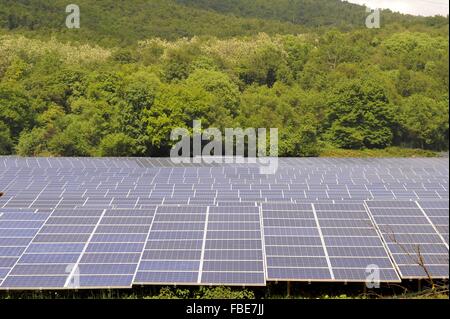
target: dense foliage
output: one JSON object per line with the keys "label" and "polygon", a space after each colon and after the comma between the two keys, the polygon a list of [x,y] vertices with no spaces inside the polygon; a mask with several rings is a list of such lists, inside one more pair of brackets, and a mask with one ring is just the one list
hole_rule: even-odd
{"label": "dense foliage", "polygon": [[[156,37],[172,40],[180,38],[207,35],[222,37],[230,37],[246,35],[256,35],[262,32],[272,35],[279,34],[295,34],[304,33],[313,27],[325,33],[331,26],[345,31],[364,28],[367,13],[364,7],[339,0],[173,0],[134,0],[128,1],[106,0],[81,0],[73,1],[81,8],[82,28],[75,30],[70,30],[65,27],[65,8],[70,2],[63,0],[0,0],[0,28],[13,32],[48,39],[49,35],[67,41],[89,42],[109,47],[131,45],[140,40]],[[448,26],[448,19],[443,17],[434,17],[422,18],[403,15],[385,10],[382,13],[383,28],[394,30],[409,28],[429,32],[432,26],[434,30],[445,30]]]}
{"label": "dense foliage", "polygon": [[270,34],[285,33],[297,33],[306,30],[303,26],[287,22],[248,17],[242,17],[238,15],[224,15],[214,11],[206,10],[193,6],[184,6],[179,4],[174,0],[132,0],[128,1],[106,0],[80,0],[74,1],[80,8],[82,20],[82,28],[75,30],[70,30],[65,27],[65,8],[70,2],[63,0],[0,0],[0,27],[13,32],[20,32],[32,36],[40,36],[44,39],[51,34],[59,39],[83,42],[87,41],[105,46],[128,45],[133,44],[137,41],[155,37],[159,37],[172,40],[182,37],[190,37],[204,35],[212,35],[220,37],[231,37],[241,35],[250,35],[265,32]]}
{"label": "dense foliage", "polygon": [[[217,12],[252,18],[266,19],[282,21],[312,27],[328,27],[332,26],[346,29],[355,28],[360,28],[364,22],[366,14],[365,7],[340,0],[231,0],[174,0],[178,3],[202,9],[211,9]],[[437,17],[429,18],[421,18],[408,16],[394,13],[389,10],[382,10],[383,24],[391,24],[394,22],[398,25],[409,25],[423,22],[437,24],[445,24],[445,19]]]}
{"label": "dense foliage", "polygon": [[[79,30],[66,30],[55,38],[48,38],[48,33],[56,32],[59,19],[40,19],[44,16],[57,16],[64,1],[57,0],[53,6],[41,1],[10,1],[18,5],[0,7],[0,23],[4,28],[0,33],[0,154],[72,156],[146,156],[167,155],[172,144],[169,138],[171,130],[176,127],[191,128],[193,119],[201,119],[204,128],[249,127],[278,127],[280,131],[280,156],[316,156],[325,148],[333,147],[347,149],[381,149],[392,146],[399,146],[438,150],[448,150],[448,25],[445,18],[427,19],[401,18],[412,22],[375,30],[354,27],[350,30],[334,29],[313,29],[296,35],[307,26],[324,23],[316,13],[316,20],[289,19],[281,5],[300,1],[229,1],[227,7],[214,0],[134,1],[132,5],[105,0],[95,2],[90,11],[95,19],[86,19],[87,27]],[[149,8],[157,22],[140,24]],[[100,17],[104,8],[110,8],[114,15]],[[351,26],[356,18],[349,14],[345,24]],[[278,14],[272,18],[265,14],[268,7]],[[307,8],[322,8],[311,5],[312,1],[301,1]],[[330,0],[326,9],[343,4]],[[360,10],[359,6],[345,4],[342,8]],[[196,34],[204,36],[183,39],[178,36]],[[248,9],[239,17],[236,10],[242,6]],[[102,46],[91,44],[96,35]],[[119,13],[130,18],[113,20]],[[106,25],[118,29],[97,28]],[[197,19],[188,21],[191,13]],[[72,36],[77,42],[68,43]],[[257,34],[256,30],[268,31]]]}

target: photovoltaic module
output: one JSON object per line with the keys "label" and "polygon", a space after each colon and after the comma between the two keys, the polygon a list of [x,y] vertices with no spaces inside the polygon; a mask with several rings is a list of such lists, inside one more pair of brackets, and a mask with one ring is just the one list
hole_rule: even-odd
{"label": "photovoltaic module", "polygon": [[0,157],[0,215],[0,289],[130,288],[134,285],[216,285],[263,286],[270,281],[366,282],[372,268],[377,270],[381,282],[398,282],[403,279],[448,278],[449,198],[449,165],[447,159],[378,159],[280,158],[276,174],[263,174],[256,165],[238,164],[175,164],[165,158],[33,158]]}

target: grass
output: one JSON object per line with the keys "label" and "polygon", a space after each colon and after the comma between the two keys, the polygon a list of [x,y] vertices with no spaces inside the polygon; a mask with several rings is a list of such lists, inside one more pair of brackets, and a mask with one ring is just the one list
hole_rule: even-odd
{"label": "grass", "polygon": [[349,158],[407,158],[430,157],[439,157],[441,153],[433,151],[420,149],[415,149],[396,147],[390,147],[383,149],[373,149],[355,150],[341,149],[328,146],[323,148],[319,157]]}

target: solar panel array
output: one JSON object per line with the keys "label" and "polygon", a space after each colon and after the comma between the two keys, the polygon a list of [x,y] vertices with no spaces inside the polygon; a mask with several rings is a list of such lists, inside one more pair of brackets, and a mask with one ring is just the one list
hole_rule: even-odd
{"label": "solar panel array", "polygon": [[[448,230],[448,220],[449,216],[448,203],[440,202],[436,203],[432,202],[422,202],[422,204],[412,201],[387,201],[381,202],[373,201],[367,203],[368,208],[380,230],[390,252],[398,268],[399,273],[402,278],[408,279],[433,277],[434,278],[448,278],[449,268],[449,256],[448,252],[449,248],[448,244],[437,230],[434,222],[441,222]],[[432,207],[441,207],[441,209],[429,209],[430,205]],[[427,213],[421,206],[427,207]],[[434,216],[439,213],[441,216]]]}
{"label": "solar panel array", "polygon": [[166,284],[175,282],[181,284],[197,284],[200,272],[200,264],[202,252],[205,225],[207,221],[207,207],[158,207],[143,253],[138,271],[134,282],[142,284]]}
{"label": "solar panel array", "polygon": [[268,281],[310,281],[365,282],[374,265],[378,270],[381,282],[397,282],[403,279],[448,278],[449,203],[448,198],[448,160],[439,159],[280,159],[277,172],[271,175],[261,174],[258,165],[240,164],[174,164],[168,159],[132,158],[30,158],[0,157],[0,190],[5,194],[0,199],[0,289],[130,288],[134,285],[232,285],[263,286]]}
{"label": "solar panel array", "polygon": [[323,204],[319,203],[314,204],[263,204],[264,217],[268,279],[290,281],[300,280],[311,281],[354,281],[358,282],[365,281],[367,277],[367,266],[376,264],[380,273],[380,281],[400,281],[381,239],[378,235],[363,205],[354,203]]}

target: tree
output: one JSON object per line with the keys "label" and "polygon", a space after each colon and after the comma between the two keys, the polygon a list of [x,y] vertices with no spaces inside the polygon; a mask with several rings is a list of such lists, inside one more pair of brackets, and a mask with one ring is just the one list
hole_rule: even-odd
{"label": "tree", "polygon": [[150,110],[145,111],[145,122],[151,147],[151,152],[161,155],[167,155],[174,142],[170,140],[170,135],[173,129],[178,128],[184,128],[191,129],[193,120],[201,120],[204,127],[208,127],[212,126],[218,118],[215,118],[214,97],[203,89],[196,86],[189,86],[185,84],[162,85],[160,94],[157,95],[154,105]]}
{"label": "tree", "polygon": [[135,147],[136,147],[134,139],[128,136],[123,133],[116,133],[110,134],[105,136],[101,141],[99,148],[99,156],[120,157],[125,157],[135,153]]}
{"label": "tree", "polygon": [[276,81],[283,80],[285,83],[291,80],[292,76],[287,65],[287,56],[280,46],[278,46],[273,43],[267,43],[266,45],[258,47],[254,52],[248,52],[248,54],[241,63],[239,67],[239,76],[245,85],[250,85],[254,83],[271,87],[275,84]]}
{"label": "tree", "polygon": [[0,155],[8,155],[12,153],[13,143],[10,132],[8,126],[1,121],[0,122]]}
{"label": "tree", "polygon": [[22,156],[33,156],[56,155],[62,155],[60,154],[53,154],[49,147],[49,142],[57,135],[61,132],[64,125],[63,121],[65,114],[63,109],[56,105],[51,105],[48,110],[38,116],[37,119],[38,126],[34,127],[31,131],[24,131],[21,135],[17,147],[17,153]]}
{"label": "tree", "polygon": [[[231,81],[227,75],[217,71],[203,70],[199,69],[192,73],[190,77],[187,79],[186,84],[189,87],[199,87],[213,95],[216,101],[214,103],[217,109],[217,116],[232,116],[234,117],[238,115],[240,105],[239,90],[238,86]],[[215,122],[219,123],[223,120]]]}
{"label": "tree", "polygon": [[148,135],[146,131],[146,114],[153,106],[157,95],[161,87],[161,83],[157,76],[143,70],[132,74],[124,79],[124,85],[121,93],[124,103],[121,103],[121,111],[119,114],[120,127],[119,129],[123,135],[114,135],[116,138],[126,136],[133,141],[132,153],[127,155],[146,155],[150,144]]}
{"label": "tree", "polygon": [[408,97],[414,94],[426,94],[430,92],[439,92],[437,83],[435,83],[435,79],[431,78],[426,74],[421,72],[417,72],[406,70],[405,68],[401,68],[398,72],[398,75],[396,81],[396,86],[399,94],[400,94],[404,97]]}
{"label": "tree", "polygon": [[286,51],[287,55],[287,62],[288,66],[292,73],[293,78],[297,81],[300,77],[305,65],[310,57],[313,46],[309,42],[302,38],[293,36],[286,36],[283,40],[283,45]]}
{"label": "tree", "polygon": [[409,146],[427,149],[446,150],[449,146],[449,121],[448,123],[449,114],[448,101],[439,101],[420,95],[414,95],[406,99],[400,110],[400,121],[404,131],[403,142]]}
{"label": "tree", "polygon": [[123,79],[123,75],[118,72],[113,71],[109,71],[103,72],[98,71],[91,74],[88,80],[89,84],[87,90],[87,96],[94,100],[105,101],[110,104],[114,104],[117,103],[120,97],[120,88],[122,84]]}
{"label": "tree", "polygon": [[382,48],[387,60],[392,62],[392,66],[398,68],[400,65],[410,70],[419,71],[423,71],[429,61],[438,60],[440,59],[448,53],[448,41],[442,37],[433,37],[429,34],[423,33],[401,32],[403,33],[397,33],[386,39],[382,44]]}
{"label": "tree", "polygon": [[10,83],[0,84],[0,123],[7,126],[7,130],[3,127],[3,134],[4,136],[8,130],[9,134],[9,141],[17,141],[21,132],[25,129],[29,128],[33,125],[34,117],[34,110],[24,90],[15,82]]}
{"label": "tree", "polygon": [[262,128],[271,129],[269,128],[279,128],[279,156],[315,156],[318,154],[317,129],[317,124],[315,115],[296,103],[298,102],[296,98],[297,92],[282,84],[276,84],[273,88],[261,87],[253,87],[244,92],[242,100],[242,112],[238,119],[241,126],[245,127]]}
{"label": "tree", "polygon": [[[437,150],[448,149],[448,107],[448,29],[448,19],[402,18],[414,24],[388,24],[389,12],[383,15],[385,28],[379,30],[324,28],[297,33],[305,28],[294,24],[299,21],[318,22],[336,26],[331,17],[318,14],[326,8],[354,8],[339,2],[304,0],[229,0],[179,0],[190,6],[178,6],[175,2],[138,0],[139,5],[124,4],[118,7],[126,13],[120,20],[117,10],[106,16],[98,3],[111,4],[113,0],[100,0],[93,5],[82,29],[58,34],[50,40],[45,40],[51,27],[53,13],[31,1],[13,10],[9,0],[0,14],[0,24],[11,14],[19,27],[37,27],[23,35],[10,34],[4,30],[0,39],[0,120],[1,152],[9,154],[97,156],[103,154],[125,154],[131,156],[167,156],[171,147],[170,132],[177,127],[191,129],[193,120],[201,120],[203,128],[216,127],[223,131],[227,127],[279,128],[280,156],[310,156],[319,154],[318,148],[326,143],[345,148],[382,148],[390,145],[421,147]],[[141,24],[139,28],[129,28],[128,24],[141,20],[145,11],[165,23]],[[216,9],[222,12],[237,12],[245,18],[195,10],[194,5]],[[314,19],[291,8],[301,4],[307,9],[317,8]],[[248,18],[254,14],[259,17],[275,16],[289,23]],[[112,26],[116,32],[112,37],[96,26]],[[94,47],[85,43],[92,40],[112,48]],[[194,18],[187,26],[179,24],[187,18],[182,13]],[[38,15],[31,20],[25,12],[32,9]],[[346,20],[358,19],[361,24],[361,16],[349,15]],[[178,38],[195,34],[208,36]],[[135,44],[136,39],[150,39]],[[41,21],[50,28],[42,29]],[[255,30],[268,32],[255,35]],[[150,38],[157,33],[163,38]]]}
{"label": "tree", "polygon": [[188,43],[178,47],[167,50],[167,56],[164,61],[163,68],[163,75],[164,79],[168,82],[183,80],[188,77],[192,70],[192,63],[198,53],[198,49],[195,44]]}
{"label": "tree", "polygon": [[297,121],[288,127],[281,130],[280,143],[279,152],[280,156],[289,157],[311,157],[318,156],[320,152],[320,147],[318,141],[317,127],[315,125],[315,119],[310,115],[305,115],[307,116],[298,117]]}
{"label": "tree", "polygon": [[[356,42],[352,39],[344,34],[336,31],[329,31],[321,37],[319,41],[320,45],[319,49],[315,53],[315,59],[328,68],[328,70],[333,70],[337,68],[339,64],[349,62],[356,62],[360,61],[361,57],[361,52]],[[351,41],[351,45],[347,43]]]}
{"label": "tree", "polygon": [[324,136],[339,147],[353,149],[366,148],[383,148],[392,144],[397,122],[393,105],[391,105],[387,96],[383,88],[373,81],[367,80],[351,80],[340,85],[332,92],[328,103],[327,128]]}

